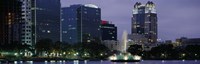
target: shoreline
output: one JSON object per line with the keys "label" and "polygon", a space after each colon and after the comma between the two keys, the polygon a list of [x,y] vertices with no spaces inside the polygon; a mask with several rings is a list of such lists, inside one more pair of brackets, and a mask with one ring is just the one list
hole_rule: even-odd
{"label": "shoreline", "polygon": [[[41,62],[43,62],[48,61],[46,62],[55,61],[110,61],[107,59],[68,59],[58,58],[60,59],[56,58],[38,58],[40,59],[36,58],[38,59],[23,59],[19,60],[21,59],[15,60],[13,60],[1,59],[0,62],[5,61],[11,62],[18,61],[24,61],[22,62],[28,61]],[[200,60],[200,59],[143,59],[142,61],[156,60],[160,60],[164,61],[162,60],[167,61],[173,61],[176,60],[181,61],[185,60],[183,61],[194,60]]]}
{"label": "shoreline", "polygon": [[[65,62],[78,61],[84,62],[87,61],[85,62],[92,61],[108,61],[113,62],[110,60],[102,60],[98,59],[100,60],[95,60],[91,59],[89,60],[75,59],[41,59],[43,60],[39,59],[41,60],[2,60],[4,61],[0,60],[0,63],[10,63],[23,62],[21,63],[26,62],[32,62],[30,63],[35,62]],[[196,61],[194,62],[199,61],[200,61],[200,59],[196,60],[162,60],[158,59],[160,60],[142,60],[139,62],[146,61],[160,61],[164,62],[167,61],[184,61],[182,62],[187,61]]]}

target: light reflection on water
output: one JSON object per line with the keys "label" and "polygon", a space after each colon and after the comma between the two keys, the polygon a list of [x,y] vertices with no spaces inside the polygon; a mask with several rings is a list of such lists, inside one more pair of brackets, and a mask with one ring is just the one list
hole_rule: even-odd
{"label": "light reflection on water", "polygon": [[40,62],[28,61],[24,61],[26,62],[20,61],[14,61],[14,64],[200,64],[200,60],[183,60],[185,61],[181,60],[144,60],[140,62],[117,62],[103,61],[104,60],[98,61],[88,61],[90,60],[78,61],[79,60],[69,61],[62,60],[58,61],[53,60],[49,61]]}

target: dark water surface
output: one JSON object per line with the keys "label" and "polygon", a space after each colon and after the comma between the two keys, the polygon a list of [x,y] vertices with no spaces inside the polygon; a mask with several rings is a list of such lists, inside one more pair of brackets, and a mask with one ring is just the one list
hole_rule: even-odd
{"label": "dark water surface", "polygon": [[84,60],[86,61],[81,61],[75,60],[77,61],[54,61],[46,62],[48,61],[42,62],[38,62],[28,61],[24,62],[20,61],[15,61],[14,64],[200,64],[200,60],[146,60],[139,62],[117,62],[103,61],[104,60],[100,61],[90,61]]}

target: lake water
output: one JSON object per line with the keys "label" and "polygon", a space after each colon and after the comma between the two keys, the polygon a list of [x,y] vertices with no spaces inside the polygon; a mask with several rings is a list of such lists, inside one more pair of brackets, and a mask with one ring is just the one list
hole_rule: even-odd
{"label": "lake water", "polygon": [[54,61],[46,62],[48,61],[42,62],[38,62],[28,61],[24,62],[20,61],[16,62],[18,61],[15,61],[14,64],[200,64],[200,60],[146,60],[139,62],[117,62],[103,61],[90,61],[84,60],[86,61]]}

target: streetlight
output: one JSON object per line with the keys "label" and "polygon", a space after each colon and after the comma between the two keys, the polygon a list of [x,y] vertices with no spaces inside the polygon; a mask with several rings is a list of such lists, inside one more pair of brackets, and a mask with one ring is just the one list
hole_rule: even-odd
{"label": "streetlight", "polygon": [[185,53],[183,53],[182,55],[184,58],[185,54]]}
{"label": "streetlight", "polygon": [[63,52],[64,55],[67,53]]}
{"label": "streetlight", "polygon": [[77,56],[75,53],[74,56]]}
{"label": "streetlight", "polygon": [[14,53],[15,56],[19,55],[17,54],[19,53]]}
{"label": "streetlight", "polygon": [[166,55],[162,53],[162,56]]}
{"label": "streetlight", "polygon": [[103,56],[102,52],[100,55]]}
{"label": "streetlight", "polygon": [[197,56],[197,54],[194,55]]}

